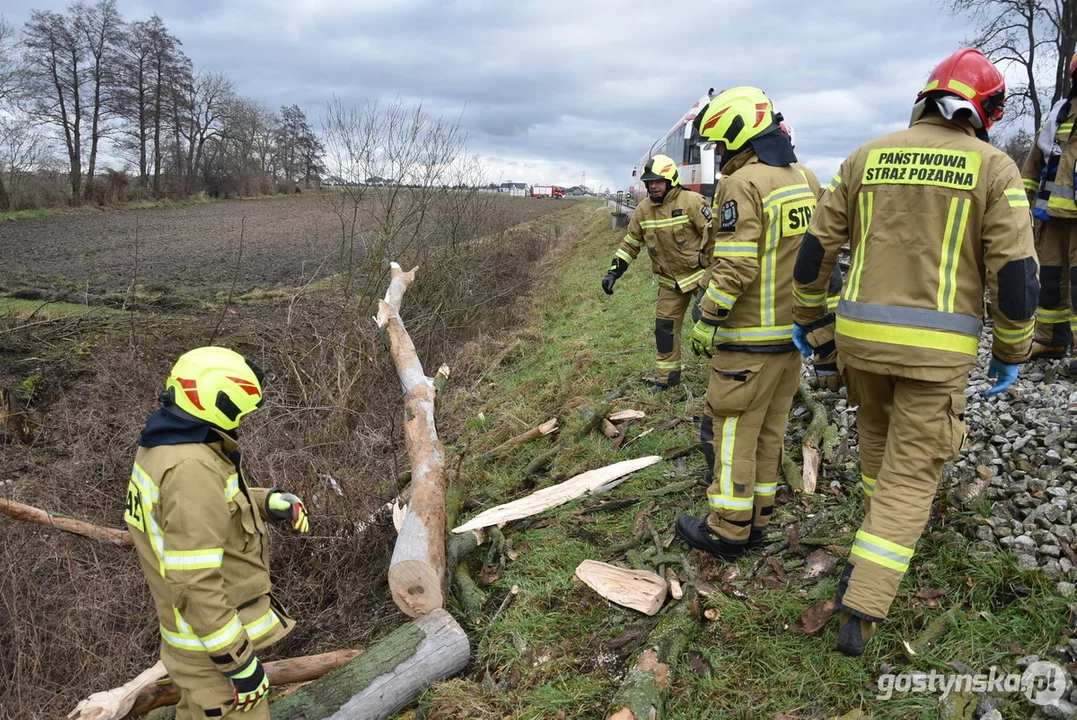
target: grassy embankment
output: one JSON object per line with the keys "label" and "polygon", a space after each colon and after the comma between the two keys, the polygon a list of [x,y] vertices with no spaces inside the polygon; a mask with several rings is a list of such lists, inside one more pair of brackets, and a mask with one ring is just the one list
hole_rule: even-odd
{"label": "grassy embankment", "polygon": [[[824,718],[860,710],[874,718],[938,718],[938,696],[910,695],[878,702],[874,683],[886,662],[905,670],[952,672],[946,663],[961,662],[981,673],[995,665],[1011,673],[1019,656],[1034,653],[1050,658],[1066,623],[1066,606],[1042,575],[1020,572],[1009,553],[987,559],[973,552],[968,541],[978,513],[989,514],[989,504],[964,512],[938,506],[885,626],[862,659],[836,653],[837,618],[816,636],[797,635],[791,628],[809,607],[832,596],[843,559],[828,577],[801,585],[802,559],[814,546],[778,555],[787,576],[745,580],[755,556],[739,561],[740,576],[701,602],[718,613],[717,619],[705,621],[684,658],[676,665],[667,708],[667,718]],[[581,240],[563,252],[556,274],[538,295],[519,343],[474,392],[460,392],[446,402],[447,417],[456,418],[457,436],[449,428],[450,462],[464,451],[459,492],[467,498],[461,518],[587,469],[690,444],[697,438],[706,380],[706,366],[687,349],[684,391],[651,397],[642,380],[652,369],[653,287],[645,257],[634,265],[609,299],[598,284],[623,231],[610,230],[608,211],[598,210],[580,226]],[[422,700],[432,718],[601,718],[619,682],[628,653],[625,646],[612,650],[608,641],[648,619],[606,602],[571,576],[584,558],[625,563],[608,549],[631,537],[641,509],[661,539],[668,538],[678,514],[706,512],[703,487],[655,497],[646,494],[671,483],[703,475],[703,456],[694,453],[684,462],[660,462],[599,499],[582,499],[504,529],[512,555],[499,579],[483,587],[489,596],[483,620],[470,629],[474,656],[468,676],[438,686]],[[596,408],[618,388],[626,394],[615,407],[645,409],[646,423],[629,430],[629,441],[620,450],[598,432],[567,446],[537,483],[524,481],[523,468],[553,440],[531,442],[490,463],[474,460],[485,451],[555,415],[562,419],[562,435],[584,423],[579,406]],[[854,456],[827,470],[820,488],[839,478],[841,491],[797,497],[781,492],[770,536],[780,538],[780,527],[826,507],[833,518],[811,536],[829,538],[834,555],[850,544],[862,514]],[[903,652],[903,640],[916,640],[930,620],[952,609],[958,620],[936,645],[910,662]],[[641,501],[621,511],[579,515],[574,511],[609,500],[637,495]],[[714,587],[723,587],[722,568],[691,552],[690,562]],[[1032,707],[1019,695],[1003,708],[1004,717],[1027,717]],[[517,600],[491,622],[503,597],[514,584],[520,588]],[[918,589],[945,590],[939,598],[917,599]],[[479,550],[470,567],[476,580],[486,552]],[[682,421],[671,429],[650,431],[673,417]],[[647,533],[638,549],[654,545]],[[675,539],[670,551],[686,549]]]}

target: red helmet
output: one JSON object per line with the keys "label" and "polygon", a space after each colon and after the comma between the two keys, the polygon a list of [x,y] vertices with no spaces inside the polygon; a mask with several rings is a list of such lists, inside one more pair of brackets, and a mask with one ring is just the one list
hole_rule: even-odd
{"label": "red helmet", "polygon": [[989,129],[993,123],[1002,118],[1006,91],[1004,76],[978,49],[964,48],[957,51],[943,61],[935,68],[923,90],[917,95],[916,102],[920,103],[926,98],[937,93],[953,95],[967,101],[975,111],[985,131]]}

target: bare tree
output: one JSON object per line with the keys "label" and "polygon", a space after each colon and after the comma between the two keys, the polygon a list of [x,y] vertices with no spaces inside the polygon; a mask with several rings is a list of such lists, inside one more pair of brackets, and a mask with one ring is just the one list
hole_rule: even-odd
{"label": "bare tree", "polygon": [[32,10],[24,29],[24,57],[33,114],[41,121],[59,128],[63,135],[67,151],[72,203],[77,204],[82,200],[82,128],[84,105],[81,91],[87,60],[85,43],[69,18],[51,11]]}
{"label": "bare tree", "polygon": [[72,5],[73,26],[86,50],[88,63],[86,75],[87,90],[92,96],[90,108],[90,147],[84,192],[87,199],[92,193],[99,143],[105,131],[104,124],[109,108],[105,107],[106,92],[117,82],[119,53],[118,46],[121,40],[124,24],[116,6],[116,0],[101,0],[91,7],[81,2]]}
{"label": "bare tree", "polygon": [[[0,121],[5,120],[4,112],[9,110],[12,102],[21,88],[21,76],[17,58],[15,28],[0,15]],[[10,197],[4,181],[4,163],[0,161],[0,212],[10,209]]]}
{"label": "bare tree", "polygon": [[194,78],[185,97],[185,127],[181,131],[187,146],[185,191],[189,194],[194,194],[206,141],[222,136],[226,114],[235,98],[235,91],[231,81],[221,74],[203,72]]}

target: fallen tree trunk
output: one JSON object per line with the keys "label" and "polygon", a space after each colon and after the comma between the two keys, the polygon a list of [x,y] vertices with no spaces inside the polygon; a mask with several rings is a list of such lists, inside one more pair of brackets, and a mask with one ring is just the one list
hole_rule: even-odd
{"label": "fallen tree trunk", "polygon": [[649,466],[661,460],[660,456],[648,456],[636,459],[624,461],[608,466],[580,474],[563,483],[545,488],[518,500],[484,511],[469,521],[451,531],[457,534],[494,525],[502,525],[508,522],[528,517],[609,485],[618,479],[632,472]]}
{"label": "fallen tree trunk", "polygon": [[801,382],[798,388],[798,393],[812,415],[809,425],[805,432],[802,448],[803,467],[802,474],[802,491],[809,494],[813,493],[816,487],[821,459],[821,450],[823,438],[828,426],[826,407],[819,401],[814,398],[812,390],[807,383]]}
{"label": "fallen tree trunk", "polygon": [[397,263],[391,263],[392,279],[375,321],[380,329],[388,326],[390,349],[405,395],[405,442],[412,471],[410,503],[396,542],[388,574],[389,584],[395,604],[407,615],[415,618],[444,605],[443,588],[445,576],[445,495],[444,454],[434,423],[435,385],[425,374],[399,313],[400,305],[407,287],[413,281],[416,268],[405,274]]}
{"label": "fallen tree trunk", "polygon": [[689,586],[684,599],[671,608],[663,617],[631,661],[631,667],[610,705],[606,720],[657,720],[664,717],[664,705],[671,678],[672,668],[688,643],[698,631],[698,603],[694,588]]}
{"label": "fallen tree trunk", "polygon": [[516,445],[555,433],[558,429],[558,423],[557,418],[552,418],[542,424],[508,440],[492,450],[480,456],[479,460],[491,460],[499,456]]}
{"label": "fallen tree trunk", "polygon": [[414,621],[398,628],[354,660],[332,671],[270,707],[272,720],[381,720],[388,718],[434,683],[456,675],[466,667],[470,657],[469,641],[463,630],[447,611],[436,609]]}
{"label": "fallen tree trunk", "polygon": [[77,534],[121,547],[133,547],[133,541],[128,531],[99,526],[88,522],[69,518],[61,517],[40,509],[10,500],[0,498],[0,512],[13,518],[30,522]]}

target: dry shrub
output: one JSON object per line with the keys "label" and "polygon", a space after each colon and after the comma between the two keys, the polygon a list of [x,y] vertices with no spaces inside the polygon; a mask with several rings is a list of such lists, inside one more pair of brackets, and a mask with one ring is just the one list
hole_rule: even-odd
{"label": "dry shrub", "polygon": [[66,174],[53,170],[43,170],[19,176],[16,182],[9,187],[11,206],[11,211],[56,207],[60,207],[69,204],[70,196],[70,184]]}
{"label": "dry shrub", "polygon": [[[371,306],[336,292],[299,292],[288,302],[272,307],[234,306],[215,341],[248,355],[269,372],[266,407],[245,421],[241,442],[247,478],[254,486],[287,488],[303,497],[312,511],[312,533],[305,537],[272,527],[272,570],[276,591],[298,622],[295,632],[263,654],[269,659],[365,645],[405,620],[391,602],[385,578],[394,536],[388,516],[368,524],[368,518],[400,490],[395,478],[406,465],[400,424],[401,392],[384,335],[373,326]],[[0,385],[16,389],[36,430],[32,444],[0,446],[0,478],[15,478],[0,486],[0,495],[109,526],[122,527],[123,501],[138,433],[174,358],[212,336],[218,317],[68,317],[7,332],[0,347]],[[152,604],[133,552],[0,518],[0,716],[16,718],[59,717],[88,693],[119,685],[153,662],[159,643]],[[520,322],[522,299],[543,270],[542,256],[566,235],[557,228],[497,230],[483,240],[421,248],[421,269],[404,301],[405,320],[429,374],[443,361],[452,365],[458,348]],[[470,228],[473,233],[507,222],[505,215],[492,215]],[[468,358],[451,382],[466,385],[474,360]],[[19,320],[0,318],[0,328],[11,329]]]}

